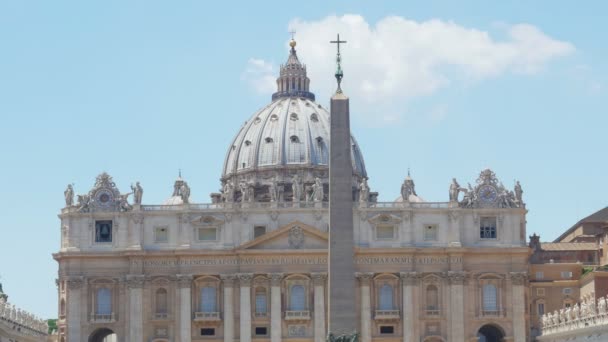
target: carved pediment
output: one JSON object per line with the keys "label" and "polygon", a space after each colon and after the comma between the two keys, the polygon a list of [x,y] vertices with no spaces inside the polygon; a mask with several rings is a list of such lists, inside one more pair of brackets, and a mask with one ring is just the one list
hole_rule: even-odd
{"label": "carved pediment", "polygon": [[286,225],[281,228],[258,237],[240,246],[239,249],[243,249],[253,250],[257,249],[280,250],[294,250],[317,249],[326,249],[328,246],[328,234],[312,226],[296,221]]}
{"label": "carved pediment", "polygon": [[368,219],[368,223],[369,221],[372,225],[385,224],[399,224],[402,220],[403,219],[399,216],[394,215],[386,213],[382,213],[374,216]]}
{"label": "carved pediment", "polygon": [[219,226],[224,224],[224,220],[222,220],[211,215],[204,215],[202,216],[198,216],[196,217],[192,220],[189,222],[194,226],[210,226],[214,227]]}

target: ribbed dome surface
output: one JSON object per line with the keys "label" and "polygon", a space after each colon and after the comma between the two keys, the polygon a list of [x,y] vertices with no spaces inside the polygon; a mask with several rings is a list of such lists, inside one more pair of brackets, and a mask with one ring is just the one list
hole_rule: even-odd
{"label": "ribbed dome surface", "polygon": [[[280,97],[253,115],[242,127],[230,146],[225,160],[222,178],[225,179],[237,173],[271,169],[297,168],[301,166],[307,168],[318,166],[328,167],[329,161],[330,132],[329,113],[323,108],[310,99],[301,97]],[[355,139],[351,136],[351,153],[353,168],[353,172],[361,177],[367,177],[363,158]]]}

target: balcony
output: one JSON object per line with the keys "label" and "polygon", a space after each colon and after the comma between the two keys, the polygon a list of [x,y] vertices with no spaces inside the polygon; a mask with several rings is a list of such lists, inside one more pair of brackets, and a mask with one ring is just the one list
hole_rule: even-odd
{"label": "balcony", "polygon": [[375,312],[374,319],[377,320],[387,321],[390,320],[399,320],[400,318],[400,311],[398,310],[376,310]]}
{"label": "balcony", "polygon": [[255,312],[254,314],[254,318],[259,320],[263,320],[268,318],[268,316],[269,316],[267,312]]}
{"label": "balcony", "polygon": [[304,311],[285,311],[285,320],[288,321],[293,321],[310,320],[310,311],[306,310]]}
{"label": "balcony", "polygon": [[195,312],[195,316],[194,320],[197,321],[202,321],[211,322],[220,321],[221,317],[220,312]]}
{"label": "balcony", "polygon": [[110,323],[115,322],[115,317],[114,313],[110,313],[112,314],[92,314],[91,317],[91,322],[94,323]]}
{"label": "balcony", "polygon": [[506,315],[506,310],[502,309],[482,309],[481,312],[481,317],[505,317]]}
{"label": "balcony", "polygon": [[440,310],[438,307],[434,306],[427,306],[426,310],[425,311],[425,315],[428,317],[438,317],[440,314]]}

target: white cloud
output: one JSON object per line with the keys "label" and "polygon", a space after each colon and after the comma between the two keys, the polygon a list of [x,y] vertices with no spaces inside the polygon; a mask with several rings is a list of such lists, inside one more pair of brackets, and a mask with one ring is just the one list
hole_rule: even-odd
{"label": "white cloud", "polygon": [[246,82],[257,92],[261,94],[265,94],[274,93],[276,86],[276,76],[274,70],[275,69],[272,64],[260,59],[250,58],[248,62],[246,69],[242,75],[242,79]]}
{"label": "white cloud", "polygon": [[[291,20],[289,30],[296,30],[297,49],[300,60],[307,64],[312,90],[322,99],[333,92],[335,85],[333,78],[335,67],[335,46],[328,44],[338,32],[347,42],[342,49],[344,76],[343,89],[359,106],[361,111],[373,111],[375,115],[385,112],[392,116],[404,114],[409,99],[430,95],[451,84],[476,82],[508,73],[534,74],[540,71],[553,59],[573,53],[575,49],[572,44],[551,38],[534,26],[527,24],[510,25],[500,24],[506,39],[500,40],[492,38],[488,32],[459,25],[453,22],[435,19],[419,22],[396,16],[385,17],[372,26],[360,15],[328,16],[318,21]],[[276,73],[263,73],[262,77],[252,83],[257,91],[274,92],[274,83],[271,88],[268,78],[276,79]],[[274,70],[266,61],[251,59],[247,70],[255,65],[266,71]]]}

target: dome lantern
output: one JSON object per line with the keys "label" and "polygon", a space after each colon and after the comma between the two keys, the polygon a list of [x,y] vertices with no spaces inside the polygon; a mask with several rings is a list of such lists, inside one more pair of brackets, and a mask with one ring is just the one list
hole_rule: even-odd
{"label": "dome lantern", "polygon": [[279,98],[286,97],[302,97],[315,101],[315,95],[309,91],[310,80],[307,76],[306,66],[299,61],[295,48],[297,42],[292,38],[289,44],[291,48],[286,64],[280,65],[280,74],[276,81],[277,85],[277,91],[272,96],[273,101]]}

